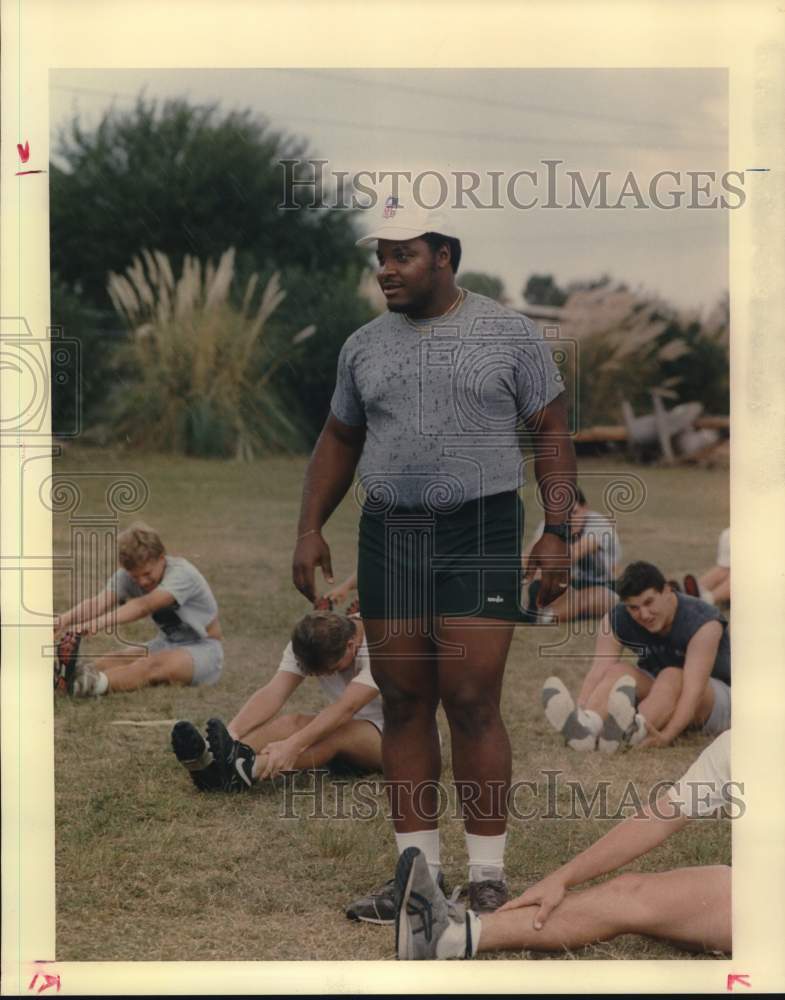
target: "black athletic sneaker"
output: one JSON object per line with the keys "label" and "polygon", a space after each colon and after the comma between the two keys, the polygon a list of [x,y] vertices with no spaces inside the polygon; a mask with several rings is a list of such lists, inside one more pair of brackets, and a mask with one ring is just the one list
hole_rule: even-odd
{"label": "black athletic sneaker", "polygon": [[212,754],[208,750],[205,740],[193,724],[187,721],[178,721],[173,728],[171,734],[171,744],[178,761],[187,769],[194,784],[201,791],[212,791],[221,790],[221,776]]}
{"label": "black athletic sneaker", "polygon": [[207,721],[207,733],[208,743],[217,767],[221,789],[225,791],[241,791],[250,789],[253,783],[252,773],[256,755],[252,748],[232,738],[221,719],[213,718]]}
{"label": "black athletic sneaker", "polygon": [[[384,925],[392,925],[396,922],[397,904],[395,879],[391,879],[383,885],[352,903],[345,911],[347,917],[352,920]],[[440,871],[436,883],[443,893],[447,892],[443,875]]]}
{"label": "black athletic sneaker", "polygon": [[486,913],[491,913],[495,911],[509,900],[509,893],[505,880],[490,879],[479,881],[470,881],[468,889],[468,908],[479,914]]}

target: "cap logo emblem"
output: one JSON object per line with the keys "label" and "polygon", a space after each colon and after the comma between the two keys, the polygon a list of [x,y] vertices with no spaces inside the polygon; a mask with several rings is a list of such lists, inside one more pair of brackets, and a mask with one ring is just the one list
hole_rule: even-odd
{"label": "cap logo emblem", "polygon": [[386,220],[394,217],[399,206],[398,198],[394,196],[389,196],[385,201],[384,205],[383,216]]}

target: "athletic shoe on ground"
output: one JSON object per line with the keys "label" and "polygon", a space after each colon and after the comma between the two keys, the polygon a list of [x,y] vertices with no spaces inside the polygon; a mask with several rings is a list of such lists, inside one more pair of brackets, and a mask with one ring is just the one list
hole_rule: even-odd
{"label": "athletic shoe on ground", "polygon": [[70,695],[74,693],[74,684],[77,676],[78,654],[82,636],[80,634],[68,631],[64,634],[57,643],[54,661],[54,688],[58,693]]}
{"label": "athletic shoe on ground", "polygon": [[418,848],[412,847],[403,851],[398,860],[395,877],[396,901],[396,949],[398,960],[419,960],[445,958],[470,957],[473,952],[470,916],[463,905],[448,899],[432,879],[425,857]]}
{"label": "athletic shoe on ground", "polygon": [[178,721],[173,728],[171,734],[171,746],[178,760],[188,771],[195,786],[201,791],[221,790],[221,776],[212,754],[208,748],[204,739],[193,724],[187,721]]}
{"label": "athletic shoe on ground", "polygon": [[509,900],[509,892],[505,880],[489,879],[478,881],[470,881],[468,888],[468,905],[471,910],[479,914],[494,912]]}
{"label": "athletic shoe on ground", "polygon": [[574,702],[565,685],[558,677],[552,676],[547,679],[542,690],[542,701],[547,721],[562,735],[568,747],[580,751],[592,751],[596,749],[597,734],[581,722]]}
{"label": "athletic shoe on ground", "polygon": [[700,588],[696,577],[692,574],[687,574],[684,578],[684,592],[690,596],[698,598],[700,595]]}
{"label": "athletic shoe on ground", "polygon": [[624,744],[628,743],[628,737],[635,722],[637,698],[635,681],[630,675],[624,675],[615,682],[608,696],[608,713],[598,740],[598,749],[605,753],[614,753]]}
{"label": "athletic shoe on ground", "polygon": [[[395,923],[397,899],[395,885],[395,879],[391,879],[378,888],[353,902],[345,911],[348,919],[382,925],[391,925]],[[437,878],[437,884],[440,890],[446,894],[446,886],[441,871]]]}
{"label": "athletic shoe on ground", "polygon": [[256,755],[252,748],[232,738],[221,719],[213,718],[208,720],[206,729],[209,748],[213,756],[221,789],[225,791],[241,791],[249,789],[253,783],[253,767]]}
{"label": "athletic shoe on ground", "polygon": [[97,696],[97,689],[99,681],[99,673],[93,665],[89,663],[86,663],[77,665],[76,674],[73,680],[70,693],[76,696],[88,697],[89,696]]}

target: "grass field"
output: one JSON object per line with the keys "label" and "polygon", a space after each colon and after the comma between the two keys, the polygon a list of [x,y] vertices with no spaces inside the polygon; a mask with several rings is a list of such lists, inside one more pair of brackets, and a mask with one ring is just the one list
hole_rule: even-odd
{"label": "grass field", "polygon": [[[56,768],[57,957],[58,961],[338,960],[394,958],[393,934],[389,929],[351,923],[341,913],[348,902],[391,876],[396,855],[379,788],[362,785],[360,776],[330,775],[322,784],[322,810],[317,810],[313,775],[300,775],[286,797],[281,782],[236,797],[198,794],[169,749],[169,726],[129,727],[114,722],[190,719],[201,726],[212,714],[229,719],[244,700],[275,671],[292,625],[308,606],[290,583],[290,561],[305,459],[277,458],[244,465],[73,448],[57,463],[56,472],[79,483],[84,495],[78,515],[106,513],[104,476],[132,472],[142,475],[150,487],[149,501],[137,515],[159,529],[170,552],[188,557],[203,571],[217,596],[225,637],[225,675],[215,688],[160,688],[88,701],[57,699],[55,710]],[[567,819],[573,801],[567,781],[581,782],[589,797],[598,781],[607,780],[610,811],[644,798],[656,780],[677,778],[708,741],[690,734],[669,748],[605,756],[573,753],[564,747],[542,717],[538,693],[545,678],[555,671],[572,687],[588,668],[593,639],[585,625],[582,634],[568,635],[566,629],[518,628],[508,660],[503,707],[513,746],[513,780],[537,782],[538,793],[522,792],[516,803],[536,816],[510,820],[506,869],[516,893],[590,843],[612,824],[597,817]],[[671,574],[699,570],[713,562],[717,535],[728,523],[728,484],[725,470],[633,468],[614,458],[581,460],[581,482],[591,504],[599,509],[607,485],[630,472],[646,483],[643,506],[618,518],[625,561],[646,557]],[[698,822],[631,868],[645,870],[730,861],[729,821]],[[357,509],[350,497],[333,516],[327,530],[337,580],[354,568]],[[631,936],[574,953],[577,959],[683,959],[686,954],[663,944]],[[442,822],[442,860],[450,886],[465,880],[465,853],[461,823],[447,815]],[[322,703],[315,682],[302,685],[290,703],[292,710],[318,710]],[[55,515],[55,552],[68,553],[71,528],[67,515]],[[380,805],[375,819],[347,819],[360,793]],[[55,575],[55,609],[62,610],[70,601],[68,578]],[[129,640],[152,638],[153,625],[139,622],[122,633]],[[444,781],[451,781],[448,732],[440,711],[445,748]],[[546,794],[548,771],[559,771],[555,804]],[[539,516],[530,486],[528,535]],[[96,638],[81,648],[104,653],[108,641]],[[502,958],[551,957],[509,953]]]}

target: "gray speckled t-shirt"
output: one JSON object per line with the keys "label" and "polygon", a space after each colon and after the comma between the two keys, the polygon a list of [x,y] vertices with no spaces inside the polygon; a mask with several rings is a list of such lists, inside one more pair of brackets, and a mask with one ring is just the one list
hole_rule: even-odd
{"label": "gray speckled t-shirt", "polygon": [[331,409],[336,418],[347,425],[366,425],[366,440],[357,473],[366,492],[405,507],[434,506],[444,509],[484,496],[517,489],[524,482],[518,430],[519,422],[537,413],[563,391],[564,385],[549,348],[530,319],[484,296],[467,291],[462,307],[448,316],[414,324],[398,313],[387,312],[355,331],[341,349]]}
{"label": "gray speckled t-shirt", "polygon": [[[209,585],[197,568],[184,558],[167,554],[164,574],[157,588],[171,593],[176,603],[162,608],[151,615],[161,634],[171,642],[190,643],[206,637],[208,627],[218,614],[218,605]],[[134,581],[125,569],[119,568],[107,582],[106,589],[116,592],[118,604],[122,604],[130,599],[142,596],[146,593]]]}

